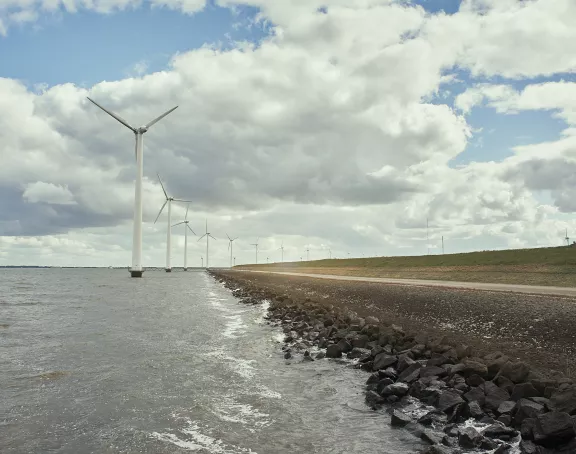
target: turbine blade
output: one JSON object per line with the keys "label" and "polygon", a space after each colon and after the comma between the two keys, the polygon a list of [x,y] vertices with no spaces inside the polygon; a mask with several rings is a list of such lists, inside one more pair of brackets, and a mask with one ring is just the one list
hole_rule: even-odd
{"label": "turbine blade", "polygon": [[232,241],[228,234],[226,233],[227,238],[231,241]]}
{"label": "turbine blade", "polygon": [[186,223],[183,221],[172,225],[172,227]]}
{"label": "turbine blade", "polygon": [[189,209],[189,205],[187,205],[185,217],[185,220],[187,220],[187,217]]}
{"label": "turbine blade", "polygon": [[197,241],[199,241],[207,235],[208,234],[205,234],[201,236]]}
{"label": "turbine blade", "polygon": [[156,220],[155,218],[154,224],[156,223],[163,210],[166,205],[168,201],[166,200],[162,206],[158,214]]}
{"label": "turbine blade", "polygon": [[137,130],[129,124],[123,119],[119,116],[108,110],[103,107],[89,97],[86,98],[102,110],[114,118],[122,124],[134,132],[137,132]]}
{"label": "turbine blade", "polygon": [[230,250],[230,247],[231,243],[229,240],[228,247],[227,249]]}
{"label": "turbine blade", "polygon": [[195,235],[196,235],[196,234],[193,229],[188,225],[190,224],[187,224],[188,229]]}
{"label": "turbine blade", "polygon": [[177,106],[174,107],[161,115],[144,126],[145,130],[149,128],[166,116],[179,107]]}
{"label": "turbine blade", "polygon": [[208,234],[212,239],[216,240],[217,239],[210,234]]}
{"label": "turbine blade", "polygon": [[158,176],[159,181],[161,185],[161,186],[167,200],[169,198],[162,182],[159,174],[157,174]]}
{"label": "turbine blade", "polygon": [[174,198],[173,201],[188,203],[192,203],[192,202],[188,200],[178,199]]}

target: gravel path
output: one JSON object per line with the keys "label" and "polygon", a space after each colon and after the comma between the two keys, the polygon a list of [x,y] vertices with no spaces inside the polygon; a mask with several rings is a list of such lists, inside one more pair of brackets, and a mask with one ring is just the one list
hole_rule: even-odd
{"label": "gravel path", "polygon": [[218,271],[248,281],[253,285],[267,289],[279,294],[287,294],[295,300],[308,298],[321,302],[354,310],[361,316],[373,315],[384,321],[401,325],[407,330],[447,336],[452,342],[470,344],[481,353],[501,351],[512,357],[524,360],[548,375],[556,370],[576,378],[576,298],[555,296],[512,293],[424,286],[397,285],[349,280],[337,280],[277,274],[234,271]]}

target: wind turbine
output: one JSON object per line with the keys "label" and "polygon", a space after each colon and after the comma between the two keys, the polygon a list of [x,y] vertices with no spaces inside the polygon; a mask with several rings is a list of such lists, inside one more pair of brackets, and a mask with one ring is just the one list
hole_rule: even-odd
{"label": "wind turbine", "polygon": [[165,206],[168,205],[167,228],[167,239],[166,246],[167,244],[166,255],[166,272],[171,272],[171,208],[171,203],[174,201],[179,202],[190,203],[190,201],[180,199],[176,199],[168,195],[161,180],[159,174],[158,177],[160,183],[166,199],[159,212],[154,222],[154,225],[160,216]]}
{"label": "wind turbine", "polygon": [[203,256],[201,256],[201,266],[203,269]]}
{"label": "wind turbine", "polygon": [[254,246],[255,246],[256,260],[255,264],[259,263],[258,262],[258,246],[259,236],[256,242],[257,243],[250,244]]}
{"label": "wind turbine", "polygon": [[227,238],[228,236],[229,242],[228,248],[230,251],[230,267],[232,267],[233,257],[233,241],[234,241],[239,238],[237,237],[232,239],[226,232]]}
{"label": "wind turbine", "polygon": [[332,255],[331,248],[328,249],[329,253],[329,258],[332,259]]}
{"label": "wind turbine", "polygon": [[187,233],[189,229],[194,235],[196,235],[192,228],[189,226],[189,222],[187,219],[187,215],[189,210],[189,206],[187,206],[185,216],[185,220],[176,224],[173,225],[173,227],[179,225],[184,224],[185,236],[184,258],[184,271],[187,271]]}
{"label": "wind turbine", "polygon": [[283,242],[282,240],[282,244],[280,248],[278,249],[281,250],[281,261],[283,264],[284,258],[283,260],[284,249]]}
{"label": "wind turbine", "polygon": [[147,132],[153,125],[175,110],[178,106],[174,107],[143,126],[136,128],[132,126],[119,116],[106,109],[88,97],[87,99],[129,129],[134,132],[136,144],[135,147],[135,154],[137,169],[136,175],[135,190],[134,212],[133,231],[132,266],[130,270],[131,277],[141,277],[144,270],[142,266],[142,188],[143,166],[143,134]]}
{"label": "wind turbine", "polygon": [[307,261],[309,261],[309,250],[310,252],[309,245],[305,250],[307,253]]}
{"label": "wind turbine", "polygon": [[209,239],[210,237],[216,240],[208,231],[207,224],[207,218],[206,220],[206,233],[199,238],[198,240],[199,242],[202,238],[206,237],[206,269],[210,268],[209,267]]}
{"label": "wind turbine", "polygon": [[567,232],[567,227],[566,230],[566,235],[565,239],[567,242],[567,246],[568,246],[570,245],[569,240],[569,238]]}

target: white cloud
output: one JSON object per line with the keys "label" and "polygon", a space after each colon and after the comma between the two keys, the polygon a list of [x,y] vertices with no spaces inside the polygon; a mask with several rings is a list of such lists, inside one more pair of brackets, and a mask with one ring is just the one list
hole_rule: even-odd
{"label": "white cloud", "polygon": [[38,181],[39,182],[27,184],[22,196],[28,203],[42,203],[62,205],[68,205],[75,204],[72,194],[66,186],[61,186],[49,183]]}

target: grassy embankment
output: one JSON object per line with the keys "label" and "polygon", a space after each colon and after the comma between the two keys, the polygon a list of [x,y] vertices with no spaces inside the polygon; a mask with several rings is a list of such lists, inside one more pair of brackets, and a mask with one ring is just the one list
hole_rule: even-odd
{"label": "grassy embankment", "polygon": [[264,271],[279,271],[356,276],[462,281],[576,287],[576,248],[572,247],[544,248],[475,252],[469,253],[423,256],[383,257],[321,260],[313,261],[235,266],[235,270],[248,269]]}

